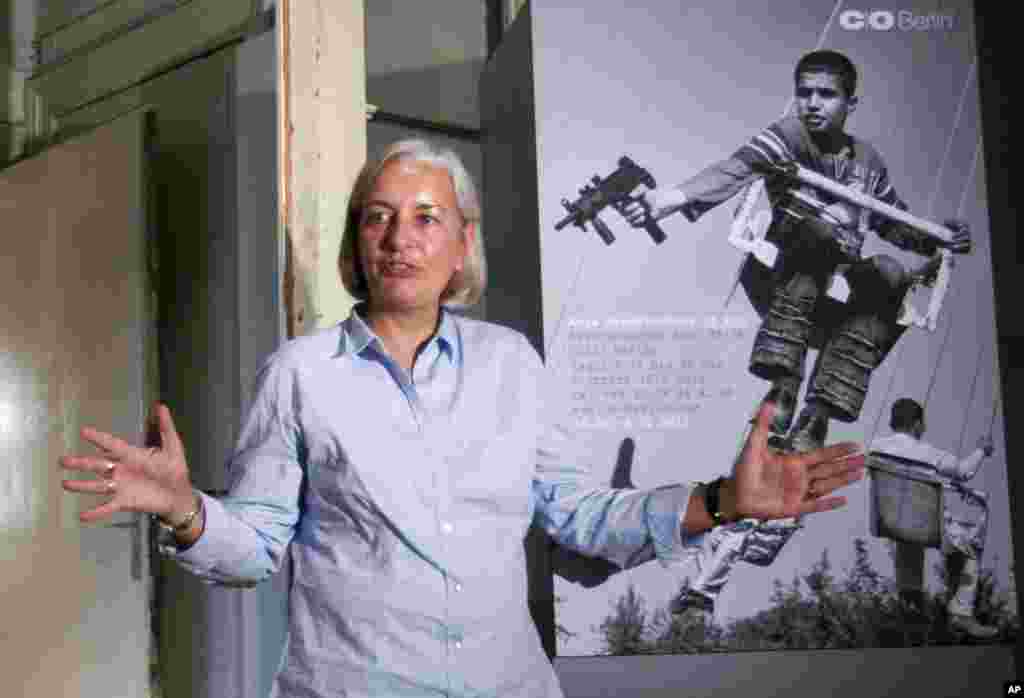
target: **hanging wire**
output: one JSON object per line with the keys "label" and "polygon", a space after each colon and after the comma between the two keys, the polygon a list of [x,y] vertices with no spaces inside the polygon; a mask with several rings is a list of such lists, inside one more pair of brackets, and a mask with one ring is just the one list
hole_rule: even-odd
{"label": "hanging wire", "polygon": [[[970,88],[976,74],[977,54],[975,54],[962,89],[958,104],[957,111],[954,120],[953,132],[955,133],[963,114]],[[951,138],[947,140],[946,149],[941,160],[939,169],[936,175],[936,181],[940,183],[951,154],[953,139]],[[939,190],[937,185],[933,190],[932,194],[928,201],[926,209],[931,217],[935,205]]]}
{"label": "hanging wire", "polygon": [[[941,184],[941,176],[944,171],[952,150],[952,143],[963,115],[963,108],[976,67],[973,62],[965,79],[964,89],[962,89],[957,111],[947,142],[943,158],[937,173],[927,210],[927,217],[931,219],[934,215],[934,207]],[[881,419],[886,409],[895,379],[898,371],[891,370],[888,384],[874,421],[868,440],[868,444],[874,441]],[[972,166],[962,193],[956,216],[961,217],[970,183],[974,175],[979,156],[981,141],[979,137],[976,147]],[[890,361],[890,367],[899,364],[906,342],[897,342],[895,354]],[[947,338],[952,324],[952,313],[946,313],[949,318],[946,323],[946,332]],[[941,350],[934,370],[937,374],[938,364],[942,357]],[[924,404],[928,401],[926,396]],[[927,390],[930,394],[931,387]]]}
{"label": "hanging wire", "polygon": [[978,378],[980,373],[982,353],[985,344],[979,342],[979,348],[976,360],[976,369],[972,381],[967,405],[965,409],[965,415],[961,429],[956,452],[958,458],[962,456],[962,452],[963,444],[969,422],[968,417],[970,413],[970,408],[973,403]]}
{"label": "hanging wire", "polygon": [[[946,313],[949,317],[941,346],[936,358],[926,394],[922,403],[922,409],[926,412],[927,405],[938,374],[938,369],[945,354],[946,347],[951,334],[954,318],[953,313]],[[956,218],[962,218],[964,209],[966,205],[967,195],[974,177],[980,153],[981,141],[980,136],[977,142],[971,167],[966,179],[957,209]],[[981,351],[984,345],[979,344],[979,354],[976,360],[976,368],[968,404],[965,413],[957,453],[958,457],[967,426],[970,406],[973,398],[976,382],[980,368]],[[873,441],[878,424],[888,402],[889,393],[893,384],[896,373],[893,370],[886,395],[882,402],[874,425],[869,443]],[[899,516],[902,520],[907,501],[906,492],[900,500],[899,509]]]}
{"label": "hanging wire", "polygon": [[[928,401],[937,379],[938,371],[939,366],[944,355],[948,340],[952,333],[953,322],[954,316],[950,313],[943,342],[936,360],[923,403],[923,407],[927,408]],[[956,215],[957,218],[962,218],[964,209],[966,205],[967,195],[975,175],[977,165],[980,159],[981,145],[981,138],[979,137],[977,141],[971,167],[961,196]]]}
{"label": "hanging wire", "polygon": [[998,370],[999,366],[998,353],[995,352],[993,366],[993,403],[991,415],[989,422],[989,429],[988,434],[992,436],[996,418],[1001,399],[1001,395],[1002,383],[1000,379]]}

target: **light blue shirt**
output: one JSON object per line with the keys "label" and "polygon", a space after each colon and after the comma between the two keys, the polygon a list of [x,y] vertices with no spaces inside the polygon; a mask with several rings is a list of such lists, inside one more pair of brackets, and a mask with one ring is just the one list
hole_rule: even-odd
{"label": "light blue shirt", "polygon": [[230,494],[221,500],[204,496],[207,527],[189,550],[163,549],[190,571],[216,584],[249,585],[276,572],[290,543],[293,562],[288,639],[271,696],[290,698],[435,696],[540,698],[562,696],[528,611],[524,535],[533,520],[564,546],[629,567],[656,558],[667,564],[685,559],[704,536],[682,537],[681,525],[692,486],[675,485],[653,490],[616,490],[593,484],[576,457],[571,431],[559,425],[564,411],[539,356],[523,336],[508,329],[443,312],[439,329],[419,354],[410,375],[388,357],[378,339],[355,311],[344,323],[289,342],[266,361],[258,377],[255,396],[230,465]]}

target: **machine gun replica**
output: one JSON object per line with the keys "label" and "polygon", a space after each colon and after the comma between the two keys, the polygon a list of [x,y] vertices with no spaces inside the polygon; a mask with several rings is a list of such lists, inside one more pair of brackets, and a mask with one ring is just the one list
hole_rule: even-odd
{"label": "machine gun replica", "polygon": [[[833,198],[906,225],[936,240],[939,245],[937,265],[931,274],[917,278],[908,293],[908,298],[914,287],[925,285],[933,288],[927,310],[922,314],[910,302],[906,302],[898,323],[905,326],[914,326],[935,331],[938,313],[949,285],[953,259],[949,246],[953,233],[949,228],[912,214],[796,164],[760,166],[759,171],[768,177],[781,178],[789,187],[779,208],[797,219],[810,217],[830,221],[826,203],[812,195],[800,190],[800,186],[808,186]],[[774,267],[778,251],[775,245],[766,239],[766,233],[771,221],[771,215],[765,212],[758,214],[753,213],[753,197],[747,197],[740,207],[734,220],[729,240],[732,245],[752,255],[768,268]],[[840,272],[833,278],[828,295],[844,303],[849,291]]]}
{"label": "machine gun replica", "polygon": [[[615,237],[605,222],[598,217],[599,213],[610,205],[623,215],[626,205],[634,200],[643,203],[642,197],[632,195],[633,190],[642,184],[649,188],[656,187],[656,182],[651,174],[628,157],[624,156],[619,159],[617,169],[604,178],[594,175],[590,183],[579,190],[579,198],[573,202],[562,198],[562,204],[569,213],[554,225],[555,229],[560,230],[571,223],[585,230],[587,223],[592,223],[596,232],[608,246],[615,242]],[[644,227],[655,243],[660,245],[667,237],[655,220],[648,217]]]}

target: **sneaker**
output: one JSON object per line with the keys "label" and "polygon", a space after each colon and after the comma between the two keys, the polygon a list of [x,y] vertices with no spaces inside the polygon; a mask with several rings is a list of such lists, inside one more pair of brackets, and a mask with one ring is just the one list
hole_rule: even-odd
{"label": "sneaker", "polygon": [[955,632],[959,634],[965,634],[975,640],[990,640],[999,635],[999,631],[996,627],[984,625],[975,619],[972,615],[956,614],[950,614],[950,628]]}
{"label": "sneaker", "polygon": [[788,439],[789,450],[798,453],[807,452],[822,448],[827,437],[829,417],[805,409],[802,413]]}

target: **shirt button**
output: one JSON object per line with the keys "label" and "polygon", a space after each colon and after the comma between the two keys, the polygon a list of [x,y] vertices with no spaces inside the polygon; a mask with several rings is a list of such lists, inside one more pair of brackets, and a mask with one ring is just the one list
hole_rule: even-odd
{"label": "shirt button", "polygon": [[462,647],[462,642],[457,640],[458,641],[455,641],[454,645],[456,649],[461,649]]}
{"label": "shirt button", "polygon": [[451,534],[454,530],[454,526],[449,522],[446,521],[441,523],[441,530],[446,534]]}
{"label": "shirt button", "polygon": [[462,591],[462,587],[461,583],[456,582],[453,587],[455,592],[460,592]]}

